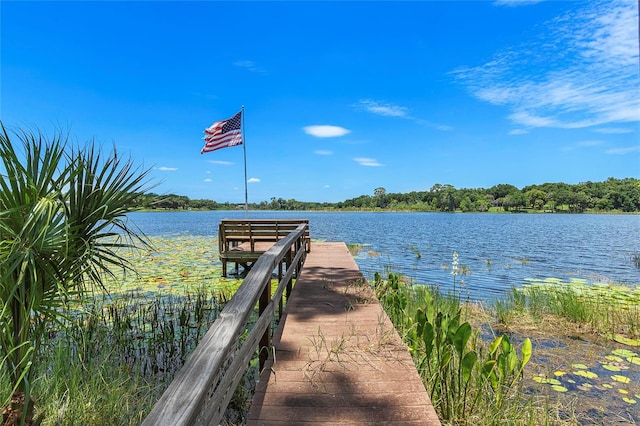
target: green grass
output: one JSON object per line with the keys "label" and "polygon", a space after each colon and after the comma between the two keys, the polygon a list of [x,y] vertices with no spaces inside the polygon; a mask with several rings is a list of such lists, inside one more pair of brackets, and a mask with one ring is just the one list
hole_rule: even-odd
{"label": "green grass", "polygon": [[[201,289],[181,295],[174,294],[147,298],[138,293],[115,298],[97,297],[94,301],[84,304],[84,309],[70,312],[68,320],[49,330],[49,339],[37,356],[37,361],[33,366],[35,379],[32,384],[32,394],[36,397],[35,416],[44,414],[43,425],[139,425],[220,312],[228,296],[217,292]],[[257,366],[253,366],[245,378],[245,384],[238,389],[227,416],[242,422],[257,374]],[[10,388],[7,375],[0,375],[0,401],[8,401]]]}
{"label": "green grass", "polygon": [[623,336],[630,339],[640,339],[640,287],[632,287],[618,284],[604,283],[588,283],[584,280],[576,279],[565,281],[554,278],[545,279],[529,279],[527,284],[516,290],[512,291],[506,302],[506,306],[513,306],[513,311],[523,315],[529,315],[536,321],[546,315],[552,315],[569,321],[580,327],[585,331],[612,338],[616,336]]}

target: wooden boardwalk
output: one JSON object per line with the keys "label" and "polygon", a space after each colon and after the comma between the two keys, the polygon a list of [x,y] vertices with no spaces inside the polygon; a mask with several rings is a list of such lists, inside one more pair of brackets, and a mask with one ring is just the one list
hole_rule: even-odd
{"label": "wooden boardwalk", "polygon": [[275,363],[272,354],[263,371],[249,414],[248,425],[337,424],[353,424],[440,425],[439,421],[407,349],[361,274],[345,244],[314,242],[291,296],[273,340],[275,348]]}

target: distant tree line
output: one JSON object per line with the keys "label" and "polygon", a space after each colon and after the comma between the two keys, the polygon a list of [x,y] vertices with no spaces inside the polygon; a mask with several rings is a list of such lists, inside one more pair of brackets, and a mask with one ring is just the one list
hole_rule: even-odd
{"label": "distant tree line", "polygon": [[[499,184],[487,189],[483,188],[466,188],[458,189],[448,184],[435,184],[427,191],[414,191],[407,193],[387,193],[384,187],[375,188],[373,195],[365,195],[335,203],[304,202],[293,199],[273,198],[269,201],[248,204],[251,210],[389,210],[393,211],[476,212],[498,211],[521,212],[528,211],[580,213],[588,211],[599,212],[640,212],[640,180],[633,178],[616,179],[610,178],[603,182],[586,182],[577,184],[553,183],[526,186],[521,189],[509,184]],[[211,200],[192,200],[185,196],[146,194],[137,197],[137,208],[152,209],[186,209],[221,210],[244,208],[244,204],[221,203]]]}

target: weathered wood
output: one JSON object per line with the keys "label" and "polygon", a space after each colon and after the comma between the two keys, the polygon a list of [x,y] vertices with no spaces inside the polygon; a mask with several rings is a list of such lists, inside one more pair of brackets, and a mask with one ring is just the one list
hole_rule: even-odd
{"label": "weathered wood", "polygon": [[207,333],[143,422],[143,425],[169,425],[218,424],[234,391],[242,377],[259,342],[266,332],[270,332],[276,309],[285,290],[290,284],[295,268],[288,268],[280,280],[274,296],[264,308],[262,314],[250,332],[249,337],[239,346],[240,337],[246,328],[249,318],[255,307],[258,300],[271,280],[274,269],[286,259],[292,258],[290,265],[297,265],[299,269],[304,261],[306,254],[305,250],[299,250],[293,255],[291,251],[304,246],[309,224],[301,223],[291,232],[278,241],[257,260],[239,288]]}
{"label": "weathered wood", "polygon": [[222,263],[222,275],[227,276],[227,262],[234,262],[237,268],[239,264],[247,269],[276,242],[282,239],[292,232],[296,230],[299,225],[306,224],[304,247],[308,253],[311,249],[311,244],[307,219],[223,219],[219,224],[218,244],[219,248],[219,256]]}
{"label": "weathered wood", "polygon": [[355,263],[345,243],[314,243],[314,250],[307,258],[274,336],[272,355],[262,372],[247,421],[248,426],[268,426],[297,424],[314,425],[360,424],[376,425],[380,424],[436,426],[440,423],[408,350]]}

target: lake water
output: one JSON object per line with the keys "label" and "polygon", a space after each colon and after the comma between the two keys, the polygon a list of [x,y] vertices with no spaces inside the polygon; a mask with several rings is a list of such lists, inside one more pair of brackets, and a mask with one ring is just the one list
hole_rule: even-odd
{"label": "lake water", "polygon": [[[491,300],[515,286],[525,285],[527,277],[541,279],[552,277],[567,280],[574,278],[585,279],[590,282],[615,282],[635,286],[640,284],[640,271],[632,260],[632,255],[640,253],[640,215],[626,215],[510,214],[357,212],[307,212],[249,211],[249,218],[309,218],[311,239],[363,245],[355,259],[365,276],[370,279],[375,272],[393,271],[410,277],[416,282],[440,286],[445,292],[453,287],[451,264],[454,250],[459,254],[459,268],[467,273],[456,277],[457,285],[462,284],[462,291],[474,300]],[[130,219],[149,236],[202,235],[217,239],[217,225],[221,218],[245,218],[244,210],[235,211],[187,212],[137,212],[129,214]]]}

